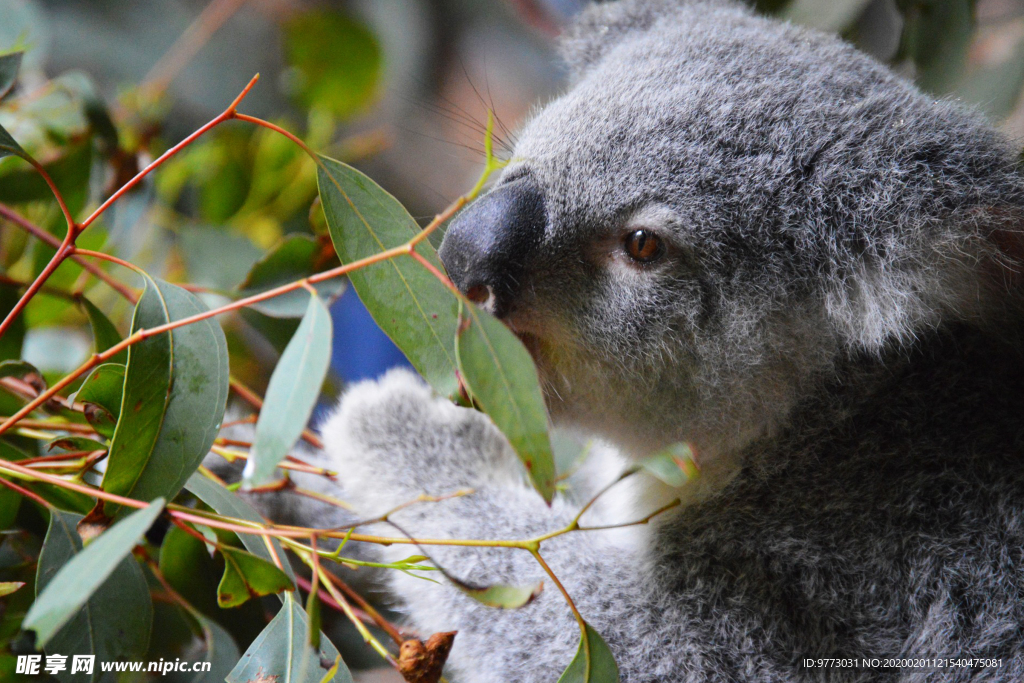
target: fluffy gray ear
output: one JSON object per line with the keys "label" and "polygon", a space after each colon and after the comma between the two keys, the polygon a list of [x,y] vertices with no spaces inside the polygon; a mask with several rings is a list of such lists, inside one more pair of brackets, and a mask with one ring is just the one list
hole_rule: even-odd
{"label": "fluffy gray ear", "polygon": [[861,258],[827,289],[825,300],[828,316],[850,348],[878,352],[887,346],[907,343],[928,330],[958,322],[986,326],[998,325],[1024,310],[1024,213],[1019,209],[978,209],[912,236],[902,235]]}

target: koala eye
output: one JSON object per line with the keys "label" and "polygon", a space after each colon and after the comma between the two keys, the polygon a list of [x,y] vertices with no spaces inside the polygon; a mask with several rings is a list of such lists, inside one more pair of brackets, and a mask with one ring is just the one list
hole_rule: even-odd
{"label": "koala eye", "polygon": [[627,234],[624,240],[624,248],[629,257],[635,261],[642,263],[650,263],[660,258],[664,252],[664,247],[661,239],[650,230],[638,229]]}

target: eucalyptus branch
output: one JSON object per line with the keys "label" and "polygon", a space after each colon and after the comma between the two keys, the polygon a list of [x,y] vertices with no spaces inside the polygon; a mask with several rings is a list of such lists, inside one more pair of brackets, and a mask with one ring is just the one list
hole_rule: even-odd
{"label": "eucalyptus branch", "polygon": [[[0,202],[0,215],[16,226],[52,247],[56,249],[60,247],[61,241],[42,228],[33,224],[9,207]],[[138,294],[133,290],[114,278],[108,273],[79,255],[71,255],[72,260],[86,271],[105,283],[133,304],[138,300]]]}
{"label": "eucalyptus branch", "polygon": [[0,324],[0,338],[4,334],[24,308],[65,259],[73,255],[76,240],[87,227],[107,210],[112,204],[138,184],[142,179],[212,128],[227,120],[233,118],[236,108],[259,79],[258,73],[234,100],[226,110],[154,160],[116,191],[84,220],[79,223],[72,217],[62,197],[43,167],[33,160],[29,160],[42,175],[54,193],[67,221],[67,234],[57,247],[57,251],[31,285]]}

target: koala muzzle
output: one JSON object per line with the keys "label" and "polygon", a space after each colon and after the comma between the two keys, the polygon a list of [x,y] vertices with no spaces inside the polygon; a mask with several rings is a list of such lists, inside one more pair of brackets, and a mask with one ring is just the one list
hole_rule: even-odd
{"label": "koala muzzle", "polygon": [[487,302],[495,316],[503,317],[512,311],[523,280],[527,262],[542,240],[546,223],[544,200],[541,190],[532,178],[524,177],[496,188],[467,207],[451,224],[438,253],[452,281],[469,298],[480,303]]}

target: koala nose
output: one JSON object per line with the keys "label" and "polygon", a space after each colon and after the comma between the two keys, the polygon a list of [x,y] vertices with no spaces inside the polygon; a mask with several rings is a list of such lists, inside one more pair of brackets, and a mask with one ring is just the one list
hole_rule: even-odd
{"label": "koala nose", "polygon": [[439,255],[453,283],[469,298],[482,303],[488,300],[493,313],[500,318],[507,315],[513,307],[525,270],[527,260],[542,240],[546,221],[543,193],[532,178],[524,177],[496,188],[467,207],[451,224],[440,248]]}

